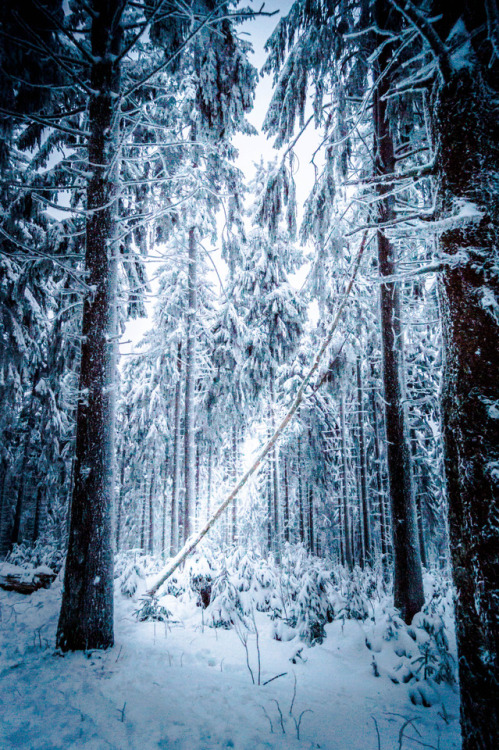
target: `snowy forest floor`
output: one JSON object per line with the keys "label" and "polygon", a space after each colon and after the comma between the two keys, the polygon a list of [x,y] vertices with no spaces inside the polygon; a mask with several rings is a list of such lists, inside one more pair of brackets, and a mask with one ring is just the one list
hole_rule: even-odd
{"label": "snowy forest floor", "polygon": [[[386,612],[364,620],[339,618],[325,625],[326,639],[309,648],[292,629],[278,628],[268,612],[253,611],[252,631],[207,627],[206,613],[193,596],[166,595],[159,601],[170,613],[168,622],[139,622],[134,614],[140,604],[139,594],[154,577],[142,580],[133,598],[122,594],[122,579],[116,579],[115,612],[115,647],[107,651],[59,655],[53,651],[62,584],[60,575],[50,589],[40,589],[30,596],[0,591],[0,708],[0,747],[4,749],[54,750],[60,748],[131,750],[209,750],[220,747],[244,750],[320,748],[324,750],[408,750],[422,747],[449,750],[460,749],[459,702],[456,686],[425,680],[392,681],[393,675],[405,671],[400,655],[411,656],[404,627],[386,638]],[[247,641],[248,659],[256,684],[258,680],[257,634],[260,653],[261,685],[253,684],[243,641]],[[451,624],[445,623],[453,651]],[[275,640],[276,631],[291,640]],[[414,663],[422,658],[412,653]]]}

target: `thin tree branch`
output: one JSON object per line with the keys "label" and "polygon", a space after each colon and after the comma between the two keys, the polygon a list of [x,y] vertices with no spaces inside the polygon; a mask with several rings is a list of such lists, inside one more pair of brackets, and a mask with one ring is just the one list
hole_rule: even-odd
{"label": "thin tree branch", "polygon": [[449,57],[449,52],[446,46],[424,14],[417,8],[413,4],[410,0],[388,0],[397,9],[425,40],[429,46],[437,62],[441,74],[444,81],[449,81],[451,74],[451,67]]}

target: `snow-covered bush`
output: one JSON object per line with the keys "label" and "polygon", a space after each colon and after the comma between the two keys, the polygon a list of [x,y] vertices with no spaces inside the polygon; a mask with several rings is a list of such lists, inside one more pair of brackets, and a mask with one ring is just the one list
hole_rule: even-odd
{"label": "snow-covered bush", "polygon": [[231,628],[237,621],[241,620],[243,613],[243,609],[238,590],[232,581],[227,567],[212,581],[211,600],[205,612],[205,622],[212,627]]}
{"label": "snow-covered bush", "polygon": [[163,606],[159,604],[157,598],[144,598],[142,605],[136,612],[137,619],[140,621],[156,621],[165,622],[171,619],[172,613]]}
{"label": "snow-covered bush", "polygon": [[121,552],[115,556],[114,573],[114,577],[117,582],[122,595],[131,598],[144,593],[146,585],[146,577],[155,575],[160,571],[163,564],[161,560],[153,556],[144,554],[141,550],[132,550],[125,552]]}
{"label": "snow-covered bush", "polygon": [[35,544],[31,546],[24,543],[18,544],[14,544],[12,549],[6,557],[6,561],[16,566],[27,568],[36,568],[42,566],[46,566],[58,574],[64,562],[65,552],[53,544],[38,540]]}

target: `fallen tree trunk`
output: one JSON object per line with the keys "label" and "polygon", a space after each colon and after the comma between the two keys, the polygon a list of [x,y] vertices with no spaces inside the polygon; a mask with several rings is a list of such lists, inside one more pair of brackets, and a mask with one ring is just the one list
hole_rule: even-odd
{"label": "fallen tree trunk", "polygon": [[263,460],[271,450],[297,411],[304,397],[305,391],[315,373],[324,354],[331,342],[351,291],[367,244],[367,230],[363,236],[359,250],[354,262],[350,279],[331,326],[309,370],[305,376],[288,411],[273,434],[261,450],[255,461],[239,480],[233,489],[200,530],[189,538],[176,556],[171,560],[158,580],[147,592],[148,597],[154,597],[158,590],[196,547],[235,498],[253,474],[255,474]]}
{"label": "fallen tree trunk", "polygon": [[0,567],[0,588],[6,590],[28,595],[41,588],[49,588],[57,576],[53,571],[46,567],[30,570],[12,565],[6,564]]}

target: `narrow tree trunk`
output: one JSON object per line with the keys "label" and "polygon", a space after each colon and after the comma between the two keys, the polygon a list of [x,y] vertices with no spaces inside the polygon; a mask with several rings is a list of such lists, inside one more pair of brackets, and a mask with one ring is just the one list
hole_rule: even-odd
{"label": "narrow tree trunk", "polygon": [[39,486],[37,491],[35,509],[35,514],[34,518],[32,540],[34,544],[39,538],[40,534],[41,520],[43,500],[43,490],[41,486]]}
{"label": "narrow tree trunk", "polygon": [[171,546],[170,553],[172,557],[177,553],[179,546],[179,512],[180,490],[181,464],[181,393],[182,345],[179,341],[177,353],[177,379],[175,387],[174,416],[174,433],[173,466],[172,497],[171,502]]}
{"label": "narrow tree trunk", "polygon": [[[238,471],[237,450],[238,452],[237,435],[237,428],[235,424],[233,424],[232,429],[232,477],[234,485],[237,481]],[[237,500],[236,498],[232,504],[232,543],[236,544],[237,536]]]}
{"label": "narrow tree trunk", "polygon": [[269,553],[272,549],[273,533],[273,514],[272,491],[272,472],[271,459],[267,466],[267,546]]}
{"label": "narrow tree trunk", "polygon": [[167,490],[166,480],[169,475],[170,470],[170,466],[169,443],[167,442],[165,446],[164,465],[164,476],[161,481],[162,485],[164,489],[163,494],[162,523],[161,538],[161,549],[163,558],[165,558],[167,554],[167,529],[168,507]]}
{"label": "narrow tree trunk", "polygon": [[[154,520],[153,507],[154,489],[155,481],[154,466],[152,466],[152,470],[149,494],[149,501],[148,505],[149,509],[149,521],[148,548],[149,554],[153,555],[154,551]],[[155,456],[153,451],[153,465]]]}
{"label": "narrow tree trunk", "polygon": [[35,411],[34,407],[35,391],[39,376],[38,370],[33,377],[32,386],[28,408],[27,415],[26,429],[24,439],[22,459],[19,475],[19,483],[16,502],[13,525],[11,535],[11,546],[21,542],[21,524],[24,506],[25,490],[28,470],[29,454],[33,432],[35,424]]}
{"label": "narrow tree trunk", "polygon": [[141,521],[140,530],[140,542],[139,546],[143,553],[147,552],[146,551],[146,536],[147,514],[147,488],[146,479],[144,479],[142,495],[143,498],[142,503]]}
{"label": "narrow tree trunk", "polygon": [[308,488],[308,506],[309,528],[309,550],[311,554],[315,554],[315,529],[314,506],[314,493],[312,484],[310,484]]}
{"label": "narrow tree trunk", "polygon": [[120,470],[120,481],[117,512],[116,519],[116,552],[120,552],[121,538],[122,512],[123,505],[126,462],[126,454],[124,442],[121,453]]}
{"label": "narrow tree trunk", "polygon": [[382,566],[385,578],[386,580],[389,568],[388,541],[388,534],[384,494],[381,467],[381,458],[379,444],[379,435],[378,418],[375,394],[373,389],[372,396],[373,432],[375,467],[375,471],[376,489],[378,501],[380,528],[380,539],[382,562]]}
{"label": "narrow tree trunk", "polygon": [[303,479],[302,474],[303,470],[302,459],[302,443],[300,435],[298,438],[298,451],[297,455],[298,471],[298,496],[299,518],[299,534],[301,543],[304,544],[305,540],[304,506],[303,499]]}
{"label": "narrow tree trunk", "polygon": [[57,646],[64,651],[108,647],[113,645],[113,575],[112,520],[114,481],[115,343],[118,331],[116,316],[117,292],[117,245],[114,239],[117,198],[117,178],[116,149],[118,120],[113,110],[119,100],[119,57],[121,49],[122,31],[120,24],[123,0],[92,0],[91,47],[94,60],[91,65],[91,93],[88,114],[88,171],[91,175],[87,187],[86,249],[87,282],[90,290],[84,302],[79,395],[77,414],[75,466],[68,551],[65,569],[63,597],[57,633]]}
{"label": "narrow tree trunk", "polygon": [[363,543],[365,564],[372,565],[371,517],[367,487],[367,473],[364,422],[363,397],[363,387],[360,357],[357,360],[357,387],[358,409],[359,438],[360,478],[363,524]]}
{"label": "narrow tree trunk", "polygon": [[1,460],[0,481],[0,559],[3,559],[9,551],[8,525],[9,527],[8,519],[10,515],[6,494],[6,490],[8,473],[8,463],[3,459]]}
{"label": "narrow tree trunk", "polygon": [[348,488],[347,465],[346,436],[346,432],[344,408],[344,392],[341,388],[340,397],[340,418],[341,440],[342,481],[343,515],[344,552],[345,562],[349,569],[353,569],[353,562],[351,542],[349,513],[348,502]]}
{"label": "narrow tree trunk", "polygon": [[196,356],[196,335],[195,326],[197,310],[197,248],[196,231],[194,227],[189,230],[188,249],[188,306],[186,318],[185,412],[184,434],[185,444],[185,494],[184,517],[184,543],[194,531],[194,515],[196,498],[195,493],[195,475],[196,471],[195,460],[196,455],[195,438],[195,421],[194,404]]}
{"label": "narrow tree trunk", "polygon": [[207,488],[207,506],[206,517],[209,518],[211,511],[212,480],[213,462],[213,456],[212,443],[210,440],[208,447],[208,465]]}
{"label": "narrow tree trunk", "polygon": [[[386,435],[387,441],[387,460],[393,525],[394,581],[394,602],[406,622],[410,623],[415,614],[420,611],[424,603],[421,561],[420,557],[415,502],[411,479],[411,466],[404,414],[401,372],[402,367],[400,302],[397,282],[390,281],[382,284],[380,290],[382,348]],[[374,91],[374,118],[376,175],[395,173],[394,146],[390,126],[386,99],[390,86],[389,66],[393,49],[384,36],[379,36],[381,47],[375,68],[376,85]],[[391,277],[397,272],[395,249],[382,229],[377,232],[379,270],[381,277]],[[380,223],[391,222],[395,217],[393,184],[381,184],[378,189],[378,216]],[[387,28],[388,5],[382,0],[376,0],[376,20],[380,28]]]}
{"label": "narrow tree trunk", "polygon": [[286,457],[284,459],[284,537],[286,542],[289,542],[290,538],[290,521],[289,498],[289,488],[288,465],[288,461]]}
{"label": "narrow tree trunk", "polygon": [[[280,516],[280,492],[279,469],[279,457],[278,446],[272,448],[271,460],[272,480],[273,516],[273,547],[275,554],[276,562],[280,563],[281,555]],[[274,395],[274,390],[273,383],[271,380],[270,389],[270,411],[271,435],[275,430]]]}

